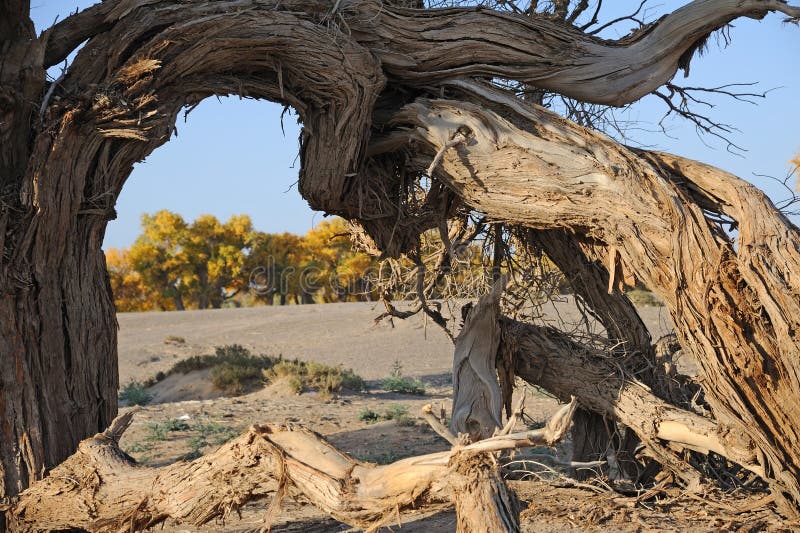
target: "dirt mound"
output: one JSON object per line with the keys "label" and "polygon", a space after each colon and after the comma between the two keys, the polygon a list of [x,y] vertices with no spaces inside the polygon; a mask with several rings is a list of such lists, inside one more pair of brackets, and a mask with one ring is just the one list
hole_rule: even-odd
{"label": "dirt mound", "polygon": [[185,374],[178,372],[168,376],[154,385],[148,388],[148,392],[153,396],[149,403],[154,404],[170,403],[193,400],[209,400],[226,396],[223,392],[215,387],[210,376],[211,369],[191,371]]}
{"label": "dirt mound", "polygon": [[[288,398],[295,398],[299,395],[291,385],[289,378],[278,378],[273,381],[265,385],[264,387],[254,391],[247,396],[254,400],[265,399]],[[303,395],[309,398],[319,396],[315,391],[303,393]]]}

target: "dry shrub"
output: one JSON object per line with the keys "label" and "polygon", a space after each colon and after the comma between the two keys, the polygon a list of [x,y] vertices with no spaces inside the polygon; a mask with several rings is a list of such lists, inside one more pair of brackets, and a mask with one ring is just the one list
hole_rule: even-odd
{"label": "dry shrub", "polygon": [[298,394],[309,391],[316,391],[320,394],[328,396],[346,390],[357,392],[365,389],[365,381],[350,369],[345,369],[313,362],[308,362],[296,360],[283,360],[261,373],[269,381],[280,379],[286,379],[291,389]]}

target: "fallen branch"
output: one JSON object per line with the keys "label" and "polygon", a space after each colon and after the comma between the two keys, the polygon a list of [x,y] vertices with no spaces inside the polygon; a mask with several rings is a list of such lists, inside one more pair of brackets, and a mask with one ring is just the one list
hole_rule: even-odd
{"label": "fallen branch", "polygon": [[435,416],[432,411],[432,405],[427,404],[420,410],[423,418],[435,432],[447,441],[454,446],[458,444],[458,439],[446,426],[439,417]]}
{"label": "fallen branch", "polygon": [[615,419],[632,429],[641,439],[655,458],[689,485],[696,484],[700,477],[675,451],[691,450],[703,453],[715,452],[760,476],[764,474],[756,458],[754,445],[745,435],[732,431],[724,425],[672,405],[660,399],[645,385],[620,374],[620,370],[595,351],[572,340],[567,334],[552,328],[529,325],[503,318],[501,322],[502,338],[500,348],[502,358],[513,361],[515,374],[527,382],[536,385],[561,398],[576,397],[583,408]]}
{"label": "fallen branch", "polygon": [[171,518],[179,522],[199,526],[217,518],[228,517],[248,502],[264,498],[275,492],[305,500],[336,519],[355,527],[375,529],[389,520],[414,511],[433,511],[456,506],[460,531],[518,531],[518,509],[501,476],[492,452],[531,446],[552,445],[565,434],[577,403],[573,401],[560,409],[545,428],[491,438],[444,452],[408,458],[384,466],[362,463],[335,449],[319,435],[301,428],[260,425],[252,426],[247,432],[208,455],[188,463],[182,462],[161,468],[140,467],[119,448],[119,439],[133,417],[132,411],[116,419],[108,430],[82,442],[77,452],[21,494],[6,514],[11,531],[26,532],[79,528],[91,532],[141,531]]}

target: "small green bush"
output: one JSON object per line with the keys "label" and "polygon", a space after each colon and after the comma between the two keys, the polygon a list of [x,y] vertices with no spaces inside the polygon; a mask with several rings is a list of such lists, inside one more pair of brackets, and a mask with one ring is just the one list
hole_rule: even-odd
{"label": "small green bush", "polygon": [[398,404],[392,404],[386,408],[383,414],[379,414],[373,410],[367,407],[362,408],[359,412],[358,419],[369,424],[384,420],[388,421],[393,420],[400,426],[411,426],[415,424],[414,420],[409,415],[408,407]]}
{"label": "small green bush", "polygon": [[361,422],[372,423],[376,422],[380,419],[380,415],[376,412],[371,409],[364,407],[359,411],[358,418]]}
{"label": "small green bush", "polygon": [[409,416],[408,411],[408,407],[398,404],[392,404],[384,411],[383,418],[386,420],[394,420],[399,426],[409,426],[414,425],[414,421]]}
{"label": "small green bush", "polygon": [[262,368],[255,362],[241,362],[237,363],[228,362],[212,367],[210,375],[213,385],[218,389],[228,394],[232,394],[236,395],[245,393],[256,385],[262,383]]}
{"label": "small green bush", "polygon": [[383,380],[381,386],[383,390],[405,394],[420,395],[424,395],[426,391],[425,386],[420,380],[408,377],[402,375],[402,365],[396,360],[393,365],[389,376]]}
{"label": "small green bush", "polygon": [[214,355],[203,355],[193,356],[177,362],[168,372],[157,374],[156,379],[160,381],[171,375],[178,373],[185,374],[194,371],[210,369],[211,380],[215,387],[229,394],[241,394],[262,383],[262,371],[270,368],[282,359],[263,355],[252,355],[248,349],[240,345],[234,344],[215,348]]}
{"label": "small green bush", "polygon": [[193,371],[204,370],[224,364],[228,364],[234,366],[258,366],[262,368],[269,368],[281,359],[264,355],[256,356],[252,355],[248,349],[237,344],[216,347],[214,355],[203,355],[193,356],[177,362],[166,374],[167,376],[177,373],[186,374]]}
{"label": "small green bush", "polygon": [[209,422],[207,423],[199,423],[191,426],[191,430],[199,432],[199,434],[192,437],[189,442],[190,451],[182,457],[186,460],[192,460],[202,456],[202,448],[213,445],[218,446],[227,442],[239,434],[239,429],[224,426],[215,422]]}
{"label": "small green bush", "polygon": [[148,452],[153,449],[153,444],[150,441],[140,442],[129,445],[125,451],[130,454],[140,454]]}
{"label": "small green bush", "polygon": [[146,388],[146,385],[136,381],[131,381],[119,392],[119,400],[125,402],[127,406],[140,405],[146,405],[153,397]]}
{"label": "small green bush", "polygon": [[157,374],[156,379],[160,381],[173,374],[210,369],[210,378],[215,387],[229,394],[242,394],[266,381],[269,382],[279,378],[286,378],[289,386],[297,394],[312,390],[328,396],[345,389],[357,392],[365,389],[365,381],[351,370],[317,363],[296,360],[290,361],[265,355],[252,355],[247,348],[235,344],[216,348],[214,355],[198,355],[179,361],[167,372]]}
{"label": "small green bush", "polygon": [[150,434],[147,440],[156,441],[165,440],[169,432],[187,431],[193,428],[185,421],[176,419],[169,419],[161,422],[154,422],[147,424],[147,428]]}
{"label": "small green bush", "polygon": [[184,337],[169,335],[171,336],[166,337],[165,341],[163,342],[166,344],[185,344],[186,342],[185,338]]}

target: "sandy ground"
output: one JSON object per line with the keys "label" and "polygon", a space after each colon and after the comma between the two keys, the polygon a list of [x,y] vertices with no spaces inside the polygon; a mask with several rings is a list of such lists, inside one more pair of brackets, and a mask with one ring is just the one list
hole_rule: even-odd
{"label": "sandy ground", "polygon": [[[452,343],[438,326],[420,316],[404,320],[382,321],[375,325],[374,320],[383,310],[382,305],[373,303],[341,303],[337,304],[294,306],[268,306],[251,308],[155,313],[124,313],[118,315],[119,329],[120,383],[125,384],[133,379],[142,380],[169,369],[178,359],[202,353],[212,353],[215,346],[240,343],[254,352],[348,367],[354,369],[367,380],[376,380],[387,376],[395,360],[400,360],[406,374],[417,377],[438,376],[450,372],[452,364]],[[672,326],[663,307],[644,307],[640,312],[654,339],[672,330]],[[569,299],[545,307],[545,320],[554,323],[561,321],[571,324],[579,322],[580,316]],[[170,336],[185,339],[183,344],[165,342]]]}
{"label": "sandy ground", "polygon": [[[384,464],[409,456],[445,450],[448,445],[428,428],[417,414],[425,403],[450,409],[452,343],[438,327],[420,317],[376,324],[372,321],[383,309],[368,303],[337,304],[118,315],[121,383],[147,380],[185,357],[213,352],[215,346],[236,343],[262,353],[350,367],[369,381],[369,391],[326,399],[314,393],[295,395],[281,382],[239,397],[225,397],[210,385],[207,371],[180,376],[152,387],[153,401],[139,411],[120,445],[145,466],[162,466],[203,455],[254,423],[295,423],[314,429],[342,450],[363,461]],[[512,484],[523,503],[523,531],[551,532],[620,531],[757,531],[773,517],[764,511],[724,515],[682,492],[649,504],[614,492],[599,494],[562,481],[554,482],[538,467],[526,466],[525,481]],[[350,531],[347,527],[309,506],[285,501],[271,531],[314,532]],[[269,497],[246,505],[238,516],[197,528],[169,522],[157,528],[171,532],[240,532],[261,530]],[[421,378],[428,389],[423,397],[380,391],[380,379],[388,375],[396,360],[402,365],[405,374]],[[401,526],[394,525],[381,531],[447,532],[456,530],[452,511],[428,517],[411,517]],[[556,401],[535,390],[526,390],[526,424],[545,421],[557,407]],[[671,327],[663,308],[650,307],[640,310],[654,338],[668,332]],[[547,309],[545,320],[575,322],[580,317],[568,300]],[[367,409],[381,414],[390,409],[407,411],[405,419],[368,423],[358,416]],[[569,440],[554,450],[544,450],[552,460],[569,460]]]}

